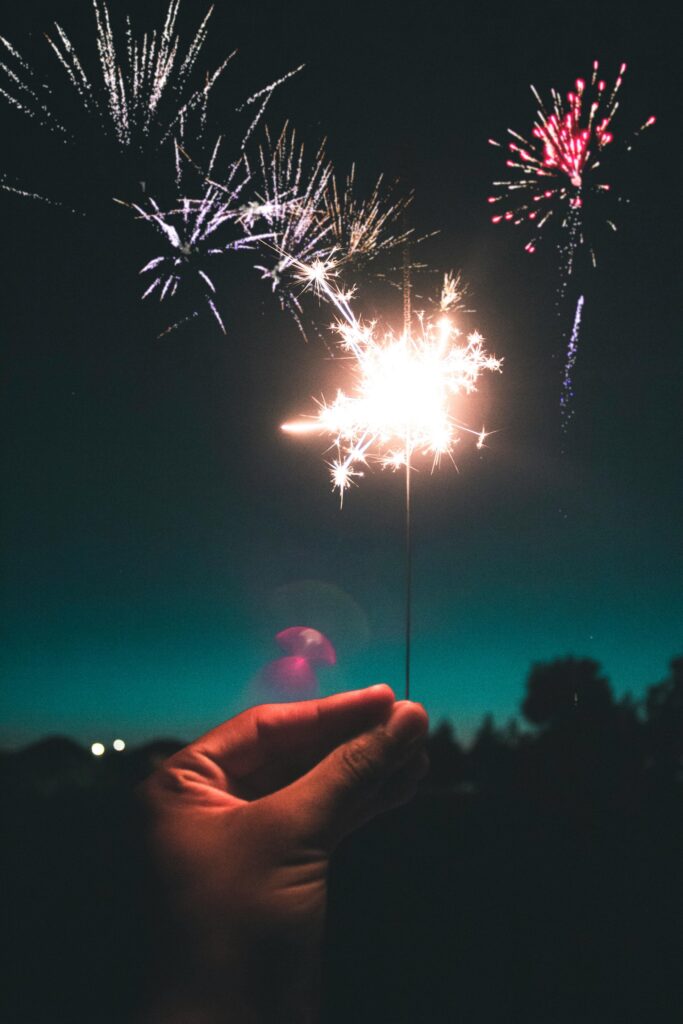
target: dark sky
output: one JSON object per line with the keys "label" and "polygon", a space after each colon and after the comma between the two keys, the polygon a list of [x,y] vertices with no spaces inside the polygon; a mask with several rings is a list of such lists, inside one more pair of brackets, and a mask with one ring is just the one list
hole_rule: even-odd
{"label": "dark sky", "polygon": [[[530,663],[568,654],[598,658],[618,692],[642,693],[683,647],[681,510],[680,126],[678,41],[682,31],[665,4],[343,5],[219,3],[207,48],[208,65],[238,45],[224,106],[304,61],[306,70],[279,90],[265,121],[276,128],[288,117],[312,147],[324,136],[340,171],[356,160],[362,181],[399,176],[417,190],[412,219],[418,231],[440,230],[422,251],[433,267],[461,269],[471,286],[472,324],[505,361],[503,376],[486,380],[466,416],[496,431],[484,453],[463,450],[458,469],[415,476],[413,690],[436,719],[447,715],[467,735],[488,710],[502,720],[517,712]],[[401,478],[376,472],[349,495],[342,512],[330,490],[319,444],[287,440],[277,427],[339,378],[320,340],[305,343],[248,263],[226,264],[218,275],[229,332],[224,338],[206,317],[159,341],[164,311],[141,302],[138,270],[149,253],[110,210],[81,222],[38,204],[2,195],[3,469],[4,688],[0,743],[11,746],[57,731],[85,740],[196,734],[247,704],[259,668],[277,654],[272,635],[290,625],[312,625],[329,633],[340,662],[322,678],[323,693],[384,680],[401,690],[403,647],[403,511]],[[627,132],[655,112],[659,122],[628,155],[614,156],[610,177],[631,202],[620,204],[616,236],[591,219],[598,269],[578,268],[562,316],[556,315],[556,235],[529,258],[515,229],[490,225],[486,197],[502,166],[486,139],[530,124],[534,107],[528,87],[567,89],[598,57],[609,81],[623,59],[630,63],[614,133]],[[86,2],[27,3],[4,10],[0,31],[54,74],[41,34],[56,16],[86,53],[92,42],[92,11]],[[2,110],[3,165],[45,191],[67,185],[39,135],[10,111]],[[562,339],[580,290],[586,299],[577,367],[575,416],[566,439],[558,431]],[[400,300],[367,289],[364,309],[400,316]],[[185,0],[183,24],[192,29],[206,5]],[[155,2],[134,13],[156,24],[163,7]]]}

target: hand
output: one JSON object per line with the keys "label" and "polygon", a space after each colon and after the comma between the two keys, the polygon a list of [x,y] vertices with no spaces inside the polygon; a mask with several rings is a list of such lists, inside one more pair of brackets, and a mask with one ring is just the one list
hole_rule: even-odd
{"label": "hand", "polygon": [[160,985],[150,1019],[168,1022],[259,1022],[296,1024],[315,1020],[328,865],[331,853],[341,839],[367,820],[410,799],[429,766],[423,743],[429,723],[421,705],[395,699],[390,687],[382,685],[318,700],[255,707],[230,720],[174,755],[144,784],[144,797],[149,816],[152,861],[161,884],[160,893],[165,919]]}

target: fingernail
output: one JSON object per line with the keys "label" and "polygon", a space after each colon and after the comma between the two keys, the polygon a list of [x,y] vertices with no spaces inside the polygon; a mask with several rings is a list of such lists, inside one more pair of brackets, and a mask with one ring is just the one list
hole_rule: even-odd
{"label": "fingernail", "polygon": [[424,720],[415,713],[415,705],[411,702],[397,702],[394,712],[387,725],[387,731],[399,743],[406,744],[424,734]]}

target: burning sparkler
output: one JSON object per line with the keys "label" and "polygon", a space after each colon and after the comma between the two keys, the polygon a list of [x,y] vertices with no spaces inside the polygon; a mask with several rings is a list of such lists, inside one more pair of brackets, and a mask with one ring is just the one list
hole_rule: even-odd
{"label": "burning sparkler", "polygon": [[450,410],[454,397],[475,391],[477,379],[483,370],[501,371],[501,360],[485,352],[482,335],[472,331],[465,340],[448,313],[460,298],[452,275],[446,275],[438,319],[417,313],[417,329],[395,334],[390,328],[381,333],[375,321],[364,325],[353,313],[346,295],[329,282],[336,268],[317,262],[299,272],[302,278],[332,301],[341,316],[336,325],[342,352],[354,359],[354,387],[349,393],[339,390],[333,402],[322,400],[316,416],[286,424],[283,429],[291,433],[319,432],[333,436],[336,456],[330,466],[332,480],[343,501],[344,492],[371,461],[395,470],[405,466],[408,473],[417,454],[429,455],[435,468],[444,455],[451,455],[463,432],[477,436],[477,447],[482,447],[488,434],[470,429]]}
{"label": "burning sparkler", "polygon": [[406,633],[406,689],[409,693],[410,653],[410,489],[413,462],[417,456],[429,456],[434,469],[445,454],[452,459],[453,452],[463,433],[474,435],[480,449],[488,436],[485,430],[473,431],[451,410],[456,397],[474,392],[482,370],[501,371],[501,360],[485,352],[483,336],[474,331],[464,339],[448,313],[460,300],[455,277],[446,276],[438,318],[417,314],[417,329],[407,326],[398,336],[390,328],[380,332],[376,323],[363,323],[354,316],[347,297],[334,283],[335,265],[320,262],[298,267],[301,280],[331,301],[340,315],[336,326],[342,352],[353,360],[353,387],[348,393],[340,389],[332,402],[320,401],[317,415],[284,424],[282,429],[291,434],[323,433],[332,437],[335,455],[329,465],[333,486],[339,491],[341,503],[345,493],[370,463],[378,463],[382,468],[405,469],[406,491],[407,614]]}

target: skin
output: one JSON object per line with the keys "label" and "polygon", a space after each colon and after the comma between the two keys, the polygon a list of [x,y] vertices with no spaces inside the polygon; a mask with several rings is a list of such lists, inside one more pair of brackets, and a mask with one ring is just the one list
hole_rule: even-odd
{"label": "skin", "polygon": [[294,1024],[308,1024],[318,1019],[318,993],[329,862],[336,845],[348,834],[378,814],[409,801],[429,767],[423,744],[429,721],[421,705],[397,700],[389,687],[381,685],[324,699],[254,707],[219,726],[166,761],[143,786],[151,861],[157,883],[158,964],[151,1002],[144,1019],[155,1024],[264,1024],[283,1019]]}

